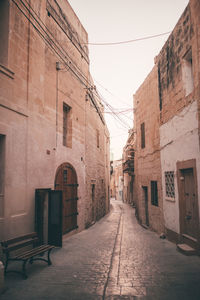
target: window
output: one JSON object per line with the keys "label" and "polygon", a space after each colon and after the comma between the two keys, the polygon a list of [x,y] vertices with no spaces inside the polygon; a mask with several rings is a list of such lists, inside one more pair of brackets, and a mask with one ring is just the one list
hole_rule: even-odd
{"label": "window", "polygon": [[100,137],[99,130],[96,130],[97,144],[97,148],[101,147],[100,146]]}
{"label": "window", "polygon": [[8,61],[8,43],[9,25],[9,1],[7,0],[0,0],[0,35],[1,39],[0,46],[0,64],[7,65]]}
{"label": "window", "polygon": [[63,104],[63,145],[67,147],[72,147],[72,128],[71,111],[71,107],[64,103]]}
{"label": "window", "polygon": [[192,50],[190,49],[185,55],[183,59],[182,72],[183,83],[185,88],[185,94],[186,96],[190,94],[193,90],[194,86],[193,78],[192,61]]}
{"label": "window", "polygon": [[5,135],[1,135],[0,133],[0,217],[3,217],[4,213],[4,188],[5,170],[5,139],[6,139]]}
{"label": "window", "polygon": [[158,194],[157,185],[157,181],[151,181],[151,204],[155,206],[158,206]]}
{"label": "window", "polygon": [[168,171],[166,172],[165,173],[165,183],[166,193],[166,197],[173,198],[175,198],[175,194],[174,179],[174,172],[172,171]]}
{"label": "window", "polygon": [[142,123],[141,126],[141,148],[145,148],[145,123]]}

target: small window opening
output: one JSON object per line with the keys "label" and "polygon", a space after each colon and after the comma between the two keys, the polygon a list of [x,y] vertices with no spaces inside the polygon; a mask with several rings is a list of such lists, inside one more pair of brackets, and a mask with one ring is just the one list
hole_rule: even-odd
{"label": "small window opening", "polygon": [[71,107],[64,103],[63,104],[63,145],[67,147],[72,147],[72,120],[71,111]]}
{"label": "small window opening", "polygon": [[190,49],[186,54],[183,59],[182,72],[184,88],[185,88],[185,96],[190,95],[188,94],[192,93],[194,87],[193,72],[192,54],[192,50]]}
{"label": "small window opening", "polygon": [[0,217],[3,217],[4,215],[4,187],[5,181],[4,183],[5,177],[5,139],[6,139],[5,135],[1,135],[0,133]]}
{"label": "small window opening", "polygon": [[7,0],[0,0],[0,35],[1,39],[0,46],[0,64],[7,66],[8,62],[8,44],[9,26],[9,1]]}
{"label": "small window opening", "polygon": [[141,126],[141,148],[145,148],[145,123],[142,123]]}
{"label": "small window opening", "polygon": [[97,144],[97,148],[101,147],[100,146],[100,134],[98,128],[96,131]]}
{"label": "small window opening", "polygon": [[158,194],[157,185],[157,181],[151,181],[151,204],[155,206],[158,206]]}

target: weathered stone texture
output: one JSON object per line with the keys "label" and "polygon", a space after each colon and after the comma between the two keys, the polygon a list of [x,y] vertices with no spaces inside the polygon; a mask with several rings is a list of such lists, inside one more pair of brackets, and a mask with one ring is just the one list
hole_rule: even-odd
{"label": "weathered stone texture", "polygon": [[[5,156],[1,158],[1,162],[6,162],[3,172],[3,187],[1,193],[0,211],[4,211],[0,217],[0,221],[3,225],[0,230],[0,238],[7,238],[34,230],[34,192],[36,188],[54,188],[54,181],[57,168],[64,163],[70,163],[76,171],[78,180],[78,222],[79,230],[84,229],[86,223],[91,222],[91,180],[95,180],[95,200],[96,220],[109,211],[108,191],[109,181],[109,134],[105,124],[102,120],[103,116],[96,111],[103,109],[99,99],[96,106],[90,101],[86,101],[87,90],[91,87],[90,81],[88,50],[87,46],[80,43],[88,43],[87,33],[83,27],[67,1],[42,0],[32,1],[25,8],[20,1],[10,1],[9,12],[8,61],[5,65],[1,59],[0,64],[0,137],[5,137]],[[71,108],[68,126],[68,133],[69,141],[66,148],[63,144],[63,104]],[[100,148],[96,147],[96,132],[98,128],[100,136]],[[96,94],[93,90],[90,94]]]}
{"label": "weathered stone texture", "polygon": [[[195,247],[200,247],[199,224],[200,206],[199,202],[200,196],[199,186],[200,182],[199,169],[200,163],[199,153],[200,137],[200,77],[200,4],[198,0],[190,0],[188,5],[184,11],[178,22],[161,51],[155,59],[155,66],[144,82],[136,93],[134,103],[135,113],[136,149],[135,165],[134,196],[136,198],[137,210],[140,221],[145,224],[147,206],[145,206],[145,194],[142,187],[148,187],[148,196],[150,199],[150,181],[157,181],[158,185],[158,207],[152,206],[149,198],[148,202],[149,222],[151,227],[159,232],[165,227],[166,234],[171,236],[173,241],[183,240],[184,234],[188,234],[195,238]],[[181,174],[190,169],[193,175],[190,177],[192,189],[193,204],[189,210],[190,201],[182,193],[183,188],[180,188]],[[145,122],[145,147],[142,147],[141,140],[141,124]],[[192,219],[195,224],[192,230],[188,229],[189,225],[186,220],[190,210]],[[167,173],[173,173],[173,178],[170,183],[167,178]],[[170,194],[165,191],[170,188],[174,192]]]}
{"label": "weathered stone texture", "polygon": [[190,5],[188,5],[161,51],[155,60],[158,66],[158,78],[159,98],[161,114],[161,125],[173,117],[173,115],[179,112],[191,102],[192,102],[197,95],[197,91],[195,88],[193,93],[187,96],[186,88],[183,81],[184,65],[184,61],[187,57],[188,54],[191,50],[192,56],[193,79],[196,87],[197,82],[196,80],[199,75],[198,67],[197,48],[197,25],[195,21],[193,7],[195,1],[190,1]]}
{"label": "weathered stone texture", "polygon": [[[141,223],[146,223],[146,218],[144,194],[143,187],[148,187],[148,203],[149,225],[151,228],[159,232],[162,232],[164,227],[163,214],[162,208],[163,208],[161,188],[161,171],[159,147],[159,111],[158,88],[157,84],[158,80],[157,69],[155,66],[134,96],[134,106],[135,110],[134,121],[135,119],[134,129],[136,133],[135,164],[134,173],[135,173],[133,193],[137,208],[138,217]],[[151,181],[157,181],[158,191],[158,206],[152,205],[151,200]],[[140,127],[142,123],[145,123],[145,147],[141,149],[141,131]]]}

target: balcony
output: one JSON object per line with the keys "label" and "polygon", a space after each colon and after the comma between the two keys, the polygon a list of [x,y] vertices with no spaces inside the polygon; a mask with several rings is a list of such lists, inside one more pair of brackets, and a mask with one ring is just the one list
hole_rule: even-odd
{"label": "balcony", "polygon": [[130,175],[128,176],[133,176],[134,174],[134,158],[130,158],[132,159],[127,159],[123,164],[123,173],[127,173]]}

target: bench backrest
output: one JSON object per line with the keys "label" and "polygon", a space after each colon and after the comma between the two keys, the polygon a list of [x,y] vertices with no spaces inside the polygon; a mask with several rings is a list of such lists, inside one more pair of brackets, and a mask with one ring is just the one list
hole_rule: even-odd
{"label": "bench backrest", "polygon": [[7,240],[1,241],[1,243],[3,250],[4,253],[10,252],[24,247],[33,244],[31,245],[35,245],[37,244],[39,240],[36,232],[35,232],[20,236],[19,236],[15,238]]}

